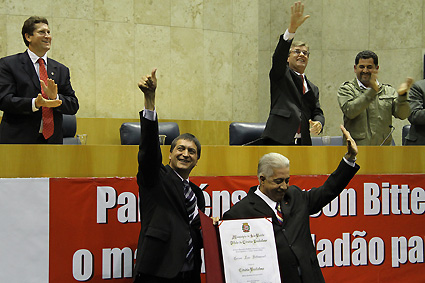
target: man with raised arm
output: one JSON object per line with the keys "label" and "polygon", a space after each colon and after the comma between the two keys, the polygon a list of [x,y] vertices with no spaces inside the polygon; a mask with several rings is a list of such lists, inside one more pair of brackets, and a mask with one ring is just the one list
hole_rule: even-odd
{"label": "man with raised arm", "polygon": [[205,211],[205,201],[201,189],[189,180],[189,175],[198,162],[201,152],[201,146],[196,137],[189,133],[183,134],[174,139],[171,145],[168,165],[163,165],[158,133],[158,119],[155,107],[155,101],[157,81],[155,68],[150,75],[142,77],[138,85],[144,94],[145,109],[140,112],[141,140],[139,147],[138,161],[139,165],[137,177],[137,182],[139,187],[141,228],[138,244],[135,271],[135,283],[200,283],[201,255],[202,241],[198,210]]}
{"label": "man with raised arm", "polygon": [[350,133],[341,125],[342,132],[347,141],[347,151],[336,170],[331,174],[322,186],[305,191],[294,185],[289,185],[290,176],[289,159],[277,153],[266,154],[259,160],[257,174],[259,185],[251,187],[246,197],[237,203],[223,215],[223,219],[235,219],[268,217],[272,218],[273,227],[276,245],[280,274],[282,283],[312,283],[325,282],[319,266],[314,245],[311,237],[310,224],[310,215],[315,214],[341,193],[360,168],[355,162],[358,151],[355,141],[351,138]]}
{"label": "man with raised arm", "polygon": [[310,53],[309,47],[305,42],[297,41],[293,41],[296,31],[310,16],[304,14],[304,5],[300,2],[295,2],[291,9],[291,17],[289,26],[285,33],[280,36],[279,42],[275,50],[272,61],[272,67],[269,75],[270,79],[271,105],[270,113],[262,137],[262,144],[269,145],[312,145],[310,133],[317,134],[321,133],[325,120],[319,101],[319,91],[318,87],[308,80],[304,73],[308,63]]}

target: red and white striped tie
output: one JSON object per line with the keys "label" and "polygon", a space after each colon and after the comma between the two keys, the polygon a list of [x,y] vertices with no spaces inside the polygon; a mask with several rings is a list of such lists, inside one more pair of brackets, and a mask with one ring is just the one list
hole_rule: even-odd
{"label": "red and white striped tie", "polygon": [[283,215],[281,209],[279,201],[276,205],[277,215],[276,215],[280,225],[284,224],[283,223]]}

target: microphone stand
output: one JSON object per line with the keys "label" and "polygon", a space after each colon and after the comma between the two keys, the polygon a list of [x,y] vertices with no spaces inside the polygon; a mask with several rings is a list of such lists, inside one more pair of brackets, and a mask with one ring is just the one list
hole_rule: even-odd
{"label": "microphone stand", "polygon": [[254,140],[247,143],[240,145],[243,146],[247,146],[255,144],[259,141],[263,139],[261,136],[260,138],[258,138]]}
{"label": "microphone stand", "polygon": [[385,143],[387,139],[391,136],[395,129],[395,127],[391,125],[388,126],[392,129],[391,130],[390,132],[384,140],[380,145],[381,146]]}

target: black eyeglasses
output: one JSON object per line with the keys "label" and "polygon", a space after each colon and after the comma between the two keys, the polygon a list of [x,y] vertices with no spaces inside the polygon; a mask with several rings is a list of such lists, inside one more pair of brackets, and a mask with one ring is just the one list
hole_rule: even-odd
{"label": "black eyeglasses", "polygon": [[300,55],[302,53],[304,56],[309,57],[310,52],[305,50],[295,49],[290,51],[293,52],[297,54],[298,55]]}

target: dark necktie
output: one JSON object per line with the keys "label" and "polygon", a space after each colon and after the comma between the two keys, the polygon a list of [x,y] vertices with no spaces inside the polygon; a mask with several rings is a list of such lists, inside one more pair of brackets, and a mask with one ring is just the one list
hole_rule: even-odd
{"label": "dark necktie", "polygon": [[302,80],[302,92],[304,95],[306,91],[304,81],[305,80],[303,75],[300,75]]}
{"label": "dark necktie", "polygon": [[[196,204],[197,200],[196,196],[190,186],[189,182],[186,180],[183,181],[184,186],[184,190],[185,202],[190,224],[191,224],[198,214],[198,212]],[[190,237],[188,245],[189,249],[187,254],[186,257],[187,262],[190,262],[193,257],[193,244],[192,237]]]}
{"label": "dark necktie", "polygon": [[[304,83],[304,77],[305,76],[301,75],[300,76],[302,80],[302,94],[305,94],[306,91]],[[298,128],[297,130],[297,134],[300,134],[301,132],[301,123],[300,123]]]}
{"label": "dark necktie", "polygon": [[280,225],[284,224],[283,223],[283,215],[281,209],[279,201],[276,205],[277,215],[276,214],[277,218],[277,219]]}
{"label": "dark necktie", "polygon": [[[53,134],[54,130],[53,111],[51,108],[46,107],[42,107],[43,132],[43,135],[45,139],[46,139],[50,138]],[[40,81],[42,79],[47,86],[47,81],[48,77],[43,58],[39,58],[38,60],[39,66]],[[42,95],[44,99],[49,99],[45,93],[42,86],[41,87]]]}

